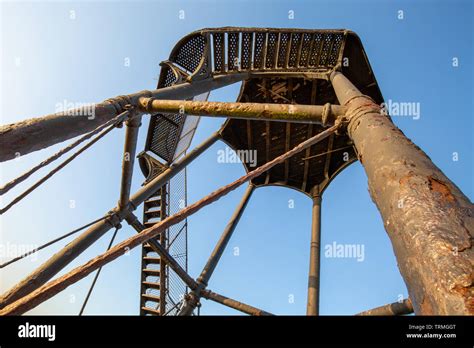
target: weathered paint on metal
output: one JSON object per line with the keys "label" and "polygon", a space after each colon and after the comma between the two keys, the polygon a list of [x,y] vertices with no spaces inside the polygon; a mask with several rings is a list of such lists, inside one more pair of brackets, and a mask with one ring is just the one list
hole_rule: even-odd
{"label": "weathered paint on metal", "polygon": [[404,315],[413,313],[413,306],[410,299],[404,299],[403,301],[391,303],[383,306],[377,307],[357,314],[355,315],[362,316],[375,316],[380,315],[389,316]]}
{"label": "weathered paint on metal", "polygon": [[93,115],[83,114],[90,108],[79,108],[42,117],[29,119],[16,123],[0,126],[0,163],[47,147],[93,130],[97,127],[124,111],[126,105],[137,106],[139,98],[145,97],[165,99],[185,99],[244,80],[248,77],[248,73],[234,73],[191,83],[187,82],[169,87],[153,90],[147,90],[123,96],[119,96],[90,106],[93,110]]}
{"label": "weathered paint on metal", "polygon": [[435,315],[474,314],[474,273],[473,269],[474,257],[473,239],[474,235],[474,205],[464,194],[431,160],[423,151],[404,135],[370,98],[363,95],[340,73],[333,73],[331,79],[340,103],[346,106],[348,122],[347,131],[357,150],[359,158],[368,176],[369,191],[372,199],[379,209],[385,228],[391,240],[401,273],[407,285],[411,300],[416,314]]}
{"label": "weathered paint on metal", "polygon": [[318,187],[314,187],[312,194],[313,198],[312,215],[310,254],[310,261],[308,283],[307,314],[307,315],[314,316],[319,315],[320,278],[320,252],[321,230],[321,206],[322,196]]}
{"label": "weathered paint on metal", "polygon": [[344,114],[345,109],[339,105],[300,105],[288,104],[254,103],[218,102],[196,101],[168,100],[159,100],[151,98],[140,98],[139,103],[139,107],[143,112],[156,113],[160,112],[167,113],[179,113],[206,116],[226,117],[240,119],[256,120],[279,121],[287,121],[304,123],[333,124],[337,117]]}

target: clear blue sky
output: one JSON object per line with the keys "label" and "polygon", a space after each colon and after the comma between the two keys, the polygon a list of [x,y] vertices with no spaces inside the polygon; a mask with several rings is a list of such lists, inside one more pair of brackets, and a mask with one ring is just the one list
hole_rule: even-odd
{"label": "clear blue sky", "polygon": [[[166,59],[175,43],[187,33],[203,27],[238,26],[309,28],[346,28],[355,31],[362,40],[385,99],[421,103],[420,120],[395,116],[394,121],[472,200],[473,194],[473,46],[473,4],[469,1],[232,1],[184,1],[54,2],[1,2],[1,60],[0,123],[4,124],[54,112],[57,102],[98,102],[109,97],[155,87],[161,61]],[[209,285],[212,290],[278,314],[305,314],[309,248],[311,201],[305,196],[290,189],[267,187],[256,191]],[[408,296],[378,212],[367,191],[367,180],[361,164],[355,163],[340,174],[326,191],[323,200],[322,245],[341,243],[364,245],[365,260],[322,258],[321,314],[351,314],[397,300],[399,295]],[[0,242],[5,245],[41,244],[100,216],[114,206],[118,198],[124,130],[120,128],[97,144],[1,218]],[[86,313],[93,314],[138,314],[139,303],[140,247],[103,269]],[[197,276],[244,191],[243,187],[189,218],[189,273]],[[225,146],[220,142],[207,151],[188,171],[189,202],[193,202],[245,173],[240,164],[217,164],[217,151]],[[32,311],[37,314],[77,314],[93,277],[89,276]],[[0,271],[0,291],[4,292],[53,254],[64,242],[39,253],[36,260],[26,259]],[[61,144],[0,165],[2,183],[8,181],[59,149]],[[105,250],[110,238],[108,234],[64,270],[70,270]],[[220,126],[222,120],[202,119],[192,146],[199,143]],[[234,310],[203,300],[202,314],[234,314]],[[212,93],[211,100],[235,101],[239,85]],[[121,241],[135,233],[125,226],[117,237]],[[133,185],[136,190],[143,180],[140,170],[136,170]],[[147,126],[146,121],[141,129],[139,149],[143,149]],[[3,197],[2,207],[21,191],[15,190]],[[458,58],[459,67],[452,67],[453,56]],[[289,209],[288,200],[295,200],[295,209]],[[185,19],[178,19],[179,10],[184,10]],[[287,18],[290,10],[294,11],[294,20]],[[240,252],[239,257],[232,254],[237,246]],[[404,12],[403,20],[398,19],[400,9]],[[458,153],[458,161],[453,161],[453,152]]]}

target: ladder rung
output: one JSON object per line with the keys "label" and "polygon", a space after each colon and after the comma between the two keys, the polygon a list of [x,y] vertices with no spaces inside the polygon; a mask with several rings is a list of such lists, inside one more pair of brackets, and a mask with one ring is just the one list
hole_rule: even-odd
{"label": "ladder rung", "polygon": [[158,257],[154,257],[147,256],[143,257],[143,260],[148,263],[150,263],[159,264],[161,261],[162,260]]}
{"label": "ladder rung", "polygon": [[142,310],[147,312],[155,314],[160,315],[160,312],[157,310],[146,307],[141,307]]}
{"label": "ladder rung", "polygon": [[160,289],[160,285],[161,284],[152,282],[144,281],[141,283],[147,287],[156,289]]}
{"label": "ladder rung", "polygon": [[162,200],[161,199],[161,195],[156,195],[154,196],[153,196],[146,200],[145,203],[153,202],[158,201]]}
{"label": "ladder rung", "polygon": [[144,298],[144,299],[156,302],[160,302],[160,297],[158,296],[153,295],[149,294],[142,294],[142,298]]}
{"label": "ladder rung", "polygon": [[145,216],[147,219],[156,218],[161,218],[162,214],[161,210],[154,210],[152,211],[146,211],[144,212]]}
{"label": "ladder rung", "polygon": [[146,268],[148,269],[143,269],[143,272],[150,275],[154,275],[159,276],[160,274],[160,270],[154,269],[150,269]]}
{"label": "ladder rung", "polygon": [[144,204],[146,208],[159,207],[161,207],[161,198],[157,198],[159,199],[145,201]]}

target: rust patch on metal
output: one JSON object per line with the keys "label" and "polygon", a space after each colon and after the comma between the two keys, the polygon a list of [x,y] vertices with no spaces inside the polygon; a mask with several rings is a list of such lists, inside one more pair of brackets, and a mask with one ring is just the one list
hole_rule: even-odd
{"label": "rust patch on metal", "polygon": [[419,306],[420,310],[420,313],[423,313],[423,315],[433,315],[435,314],[431,301],[428,301],[426,297],[427,296],[424,296],[422,301]]}
{"label": "rust patch on metal", "polygon": [[439,193],[443,199],[451,203],[453,203],[456,201],[455,198],[446,184],[441,181],[430,176],[428,178],[429,182],[429,186],[430,190]]}
{"label": "rust patch on metal", "polygon": [[414,176],[412,171],[410,171],[407,175],[403,176],[399,181],[400,186],[401,185],[405,185],[408,184],[410,179]]}
{"label": "rust patch on metal", "polygon": [[456,286],[452,289],[461,295],[465,300],[465,305],[469,313],[469,314],[474,315],[474,289],[472,286],[472,284],[474,280],[474,274],[471,274],[471,285],[468,287]]}

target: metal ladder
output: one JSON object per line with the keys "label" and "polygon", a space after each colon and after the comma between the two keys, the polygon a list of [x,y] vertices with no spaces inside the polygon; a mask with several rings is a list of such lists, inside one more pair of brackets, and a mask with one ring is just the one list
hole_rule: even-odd
{"label": "metal ladder", "polygon": [[[148,243],[145,243],[142,248],[142,263],[140,299],[140,315],[166,315],[167,271],[166,263],[161,262],[160,256],[154,251]],[[154,195],[144,202],[144,207],[143,224],[148,228],[165,218],[168,214],[169,207],[168,182],[157,191]],[[166,247],[167,239],[167,230],[154,238],[161,244]]]}

